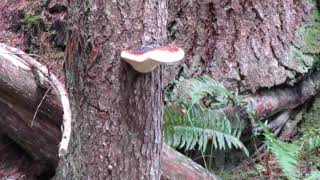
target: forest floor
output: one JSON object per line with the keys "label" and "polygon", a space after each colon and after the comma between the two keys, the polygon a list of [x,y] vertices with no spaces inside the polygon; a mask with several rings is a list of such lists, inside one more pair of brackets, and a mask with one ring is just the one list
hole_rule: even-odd
{"label": "forest floor", "polygon": [[65,34],[65,24],[64,19],[66,15],[66,9],[57,1],[47,4],[42,1],[11,0],[10,0],[6,0],[5,2],[0,3],[0,42],[15,47],[19,48],[31,54],[36,54],[42,57],[43,60],[38,60],[43,63],[47,64],[50,70],[55,73],[60,80],[64,80],[63,69]]}
{"label": "forest floor", "polygon": [[0,10],[1,8],[0,15],[0,28],[1,26],[0,33],[0,42],[5,43],[11,46],[20,48],[21,49],[25,49],[25,46],[23,34],[19,32],[15,32],[10,29],[13,29],[12,18],[13,20],[14,14],[20,9],[24,9],[22,8],[26,7],[26,3],[24,3],[19,0],[12,0],[0,3]]}
{"label": "forest floor", "polygon": [[[64,82],[63,64],[66,35],[66,23],[65,21],[66,11],[60,1],[56,1],[46,4],[41,1],[13,0],[6,0],[0,4],[0,42],[5,43],[11,46],[19,48],[31,54],[36,54],[42,57],[39,61],[46,64],[52,72],[56,74]],[[266,153],[261,157],[261,161],[254,162],[249,160],[243,161],[239,167],[222,173],[214,171],[224,179],[265,179],[273,179],[281,177],[281,169],[277,164],[274,156],[270,156]],[[309,137],[320,136],[320,123],[319,119],[320,115],[320,98],[316,98],[311,108],[303,114],[303,120],[301,121],[297,135],[291,142],[295,143],[300,145],[303,151],[303,146]],[[305,153],[301,158],[300,174],[307,174],[315,170],[320,170],[320,153],[318,148],[315,152],[309,153]],[[270,174],[264,177],[267,168]]]}
{"label": "forest floor", "polygon": [[[320,95],[317,95],[306,107],[302,107],[302,114],[301,119],[294,137],[286,140],[288,142],[296,145],[299,147],[297,152],[298,154],[298,166],[295,172],[299,175],[299,179],[307,179],[306,177],[310,176],[311,173],[319,172],[320,168],[320,152],[319,143],[317,148],[312,148],[311,141],[320,137],[320,123],[319,119],[320,115]],[[250,158],[240,163],[237,167],[230,170],[222,172],[220,176],[224,179],[231,179],[229,180],[238,179],[287,179],[287,177],[283,176],[283,172],[276,158],[269,150],[265,150],[260,157],[254,159]],[[318,178],[308,178],[311,180],[315,180],[319,178],[318,174],[314,176]],[[290,179],[296,179],[291,177]]]}

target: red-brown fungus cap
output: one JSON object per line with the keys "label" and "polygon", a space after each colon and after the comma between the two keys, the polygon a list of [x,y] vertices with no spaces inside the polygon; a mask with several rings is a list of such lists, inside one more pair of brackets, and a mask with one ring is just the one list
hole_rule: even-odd
{"label": "red-brown fungus cap", "polygon": [[122,58],[126,61],[137,71],[141,73],[146,73],[152,71],[156,66],[160,64],[171,63],[179,61],[183,59],[185,53],[182,49],[178,47],[173,45],[163,46],[151,45],[147,45],[149,46],[143,46],[139,48],[132,50],[122,51],[121,54],[121,58]]}

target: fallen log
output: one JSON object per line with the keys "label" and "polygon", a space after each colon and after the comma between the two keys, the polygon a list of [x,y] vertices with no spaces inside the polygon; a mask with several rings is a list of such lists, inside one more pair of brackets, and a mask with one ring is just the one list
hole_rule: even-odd
{"label": "fallen log", "polygon": [[190,159],[176,151],[170,147],[164,144],[162,148],[161,157],[161,170],[162,174],[161,176],[161,180],[169,180],[173,179],[190,180],[216,179],[217,179],[214,175],[205,170],[204,169],[203,167],[198,164],[197,164]]}
{"label": "fallen log", "polygon": [[[49,95],[42,104],[39,109],[37,107],[46,91],[46,89],[38,86],[36,79],[31,68],[27,65],[21,62],[21,58],[13,54],[0,53],[0,110],[1,108],[0,121],[1,131],[13,140],[37,161],[46,161],[50,167],[56,167],[59,160],[58,153],[58,146],[61,136],[62,111],[60,105],[56,102],[55,98]],[[163,144],[161,160],[162,164],[161,170],[163,179],[178,179],[183,176],[186,179],[216,179],[216,177],[205,169],[191,160]],[[33,115],[37,110],[37,116],[33,121]]]}
{"label": "fallen log", "polygon": [[[0,43],[0,52],[4,54],[14,55],[21,58],[22,62],[29,66],[30,68],[37,77],[36,78],[39,85],[44,86],[44,82],[50,83],[51,87],[47,90],[44,96],[48,93],[52,86],[57,97],[60,101],[63,112],[63,121],[61,129],[63,129],[62,134],[62,139],[59,144],[59,157],[64,156],[67,151],[70,138],[71,134],[71,123],[72,119],[70,103],[69,100],[68,95],[63,83],[61,83],[57,77],[52,73],[50,71],[47,67],[38,62],[30,56],[21,50],[17,48],[11,47],[5,44]],[[39,104],[36,111],[31,123],[31,126],[33,126],[34,119],[39,107]],[[41,104],[44,98],[41,99]]]}
{"label": "fallen log", "polygon": [[302,104],[312,97],[316,95],[320,88],[320,71],[315,71],[299,83],[294,86],[290,87],[280,88],[274,88],[267,91],[262,91],[254,95],[251,95],[246,98],[246,101],[251,103],[255,113],[255,116],[259,118],[264,118],[269,117],[281,111],[293,109]]}
{"label": "fallen log", "polygon": [[57,164],[58,160],[57,155],[57,142],[59,142],[60,135],[60,131],[59,129],[62,117],[62,111],[58,104],[54,102],[51,98],[46,99],[38,111],[38,114],[34,120],[32,127],[31,125],[33,116],[37,109],[37,107],[43,95],[45,90],[37,85],[37,83],[31,69],[20,62],[18,57],[12,54],[8,54],[0,53],[0,107],[1,111],[0,118],[0,122],[1,130],[32,155],[34,159],[40,159],[44,158],[49,160],[53,164]]}

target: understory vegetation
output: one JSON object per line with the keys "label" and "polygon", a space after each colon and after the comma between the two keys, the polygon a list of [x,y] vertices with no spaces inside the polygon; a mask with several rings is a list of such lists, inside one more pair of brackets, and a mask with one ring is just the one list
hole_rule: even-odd
{"label": "understory vegetation", "polygon": [[[320,159],[318,153],[320,145],[320,138],[319,133],[320,123],[318,119],[320,111],[319,100],[316,100],[310,112],[304,111],[303,119],[299,131],[294,139],[286,142],[274,135],[261,120],[252,119],[252,111],[249,104],[236,92],[229,91],[221,84],[206,76],[173,82],[167,87],[165,97],[166,104],[164,112],[164,141],[168,144],[191,158],[202,165],[210,171],[212,171],[219,175],[224,179],[255,179],[260,177],[264,177],[286,179],[320,179]],[[245,137],[250,137],[250,142],[254,142],[254,145],[247,144]],[[258,143],[260,147],[266,147],[263,151],[257,152]],[[247,115],[240,114],[240,109],[245,109]],[[244,128],[247,123],[253,123],[249,129]],[[258,126],[264,130],[259,134],[256,130]],[[227,157],[232,157],[233,161],[229,162]],[[228,114],[228,109],[234,109],[235,110]],[[257,153],[260,158],[252,158]]]}
{"label": "understory vegetation", "polygon": [[[294,127],[284,126],[277,129],[269,129],[268,125],[275,117],[259,119],[255,118],[255,111],[245,99],[236,92],[229,91],[221,84],[206,76],[187,79],[179,78],[167,86],[165,90],[164,133],[164,141],[184,154],[224,179],[287,179],[291,180],[300,179],[320,179],[320,110],[320,96],[315,97],[313,101],[294,109],[294,118],[296,123]],[[320,11],[315,9],[311,22],[297,30],[296,41],[290,51],[290,57],[295,60],[301,69],[300,73],[318,71],[320,43]],[[289,129],[291,134],[280,134],[285,129]],[[291,83],[298,83],[299,78]],[[316,7],[320,2],[314,1]]]}

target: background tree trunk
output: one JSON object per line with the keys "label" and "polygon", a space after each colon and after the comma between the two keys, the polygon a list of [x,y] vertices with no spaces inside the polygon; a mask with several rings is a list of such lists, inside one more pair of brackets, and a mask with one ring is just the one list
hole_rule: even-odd
{"label": "background tree trunk", "polygon": [[[287,83],[288,84],[295,82],[310,69],[301,59],[296,57],[294,53],[295,47],[299,44],[300,34],[295,33],[303,23],[310,21],[311,3],[305,0],[266,0],[262,1],[250,0],[205,0],[201,1],[179,0],[170,0],[168,5],[169,9],[168,32],[168,41],[182,46],[185,50],[187,54],[186,59],[183,64],[178,65],[175,69],[168,69],[165,78],[168,82],[177,74],[177,69],[182,68],[184,74],[190,77],[203,74],[207,74],[231,88],[244,91],[248,90],[255,91],[259,89]],[[302,52],[303,53],[310,54],[310,52]]]}
{"label": "background tree trunk", "polygon": [[161,131],[162,115],[162,68],[156,68],[152,73],[140,74],[136,72],[119,58],[121,50],[132,48],[145,44],[164,44],[166,40],[166,34],[167,2],[154,0],[144,1],[140,0],[128,1],[78,0],[69,2],[69,22],[65,69],[67,86],[72,103],[73,116],[72,139],[67,157],[62,161],[58,178],[65,179],[81,179],[85,178],[98,179],[160,179],[160,155],[162,139]]}

